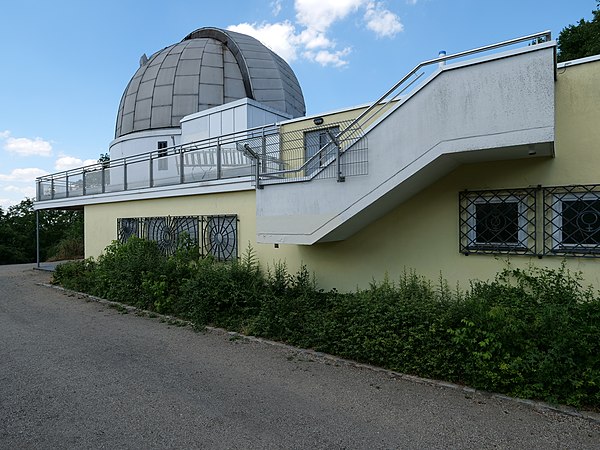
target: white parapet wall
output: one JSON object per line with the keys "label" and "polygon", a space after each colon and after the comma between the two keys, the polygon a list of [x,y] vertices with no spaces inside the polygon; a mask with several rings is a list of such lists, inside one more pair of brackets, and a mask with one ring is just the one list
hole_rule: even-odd
{"label": "white parapet wall", "polygon": [[309,244],[346,239],[462,164],[484,161],[553,156],[554,146],[555,42],[549,42],[441,67],[417,88],[365,131],[365,137],[368,141],[368,174],[349,178],[344,183],[331,179],[315,179],[305,182],[269,185],[257,191],[257,241],[263,243]]}

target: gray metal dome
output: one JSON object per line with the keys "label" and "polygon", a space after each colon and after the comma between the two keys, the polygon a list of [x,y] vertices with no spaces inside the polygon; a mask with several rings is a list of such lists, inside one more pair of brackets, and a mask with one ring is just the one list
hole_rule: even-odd
{"label": "gray metal dome", "polygon": [[295,74],[285,61],[257,40],[247,35],[215,28],[201,28],[191,33],[180,42],[155,53],[150,58],[142,57],[139,68],[129,83],[121,99],[117,116],[115,138],[137,131],[180,126],[179,122],[184,116],[246,97],[295,117],[306,115],[303,95]]}

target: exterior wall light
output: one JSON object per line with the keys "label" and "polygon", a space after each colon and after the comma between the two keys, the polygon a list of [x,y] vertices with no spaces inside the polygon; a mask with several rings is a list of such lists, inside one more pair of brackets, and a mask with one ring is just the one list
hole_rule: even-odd
{"label": "exterior wall light", "polygon": [[322,117],[318,117],[313,119],[313,123],[318,126],[318,125],[322,125],[324,123],[324,119]]}

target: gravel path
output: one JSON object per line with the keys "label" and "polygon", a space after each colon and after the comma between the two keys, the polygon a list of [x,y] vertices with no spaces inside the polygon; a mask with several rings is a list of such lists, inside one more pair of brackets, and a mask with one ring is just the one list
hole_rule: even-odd
{"label": "gravel path", "polygon": [[32,270],[32,265],[0,266],[0,449],[31,448],[278,448],[350,448],[354,449],[401,448],[600,448],[600,424],[479,394],[467,395],[463,392],[396,379],[383,373],[331,363],[318,362],[298,352],[214,333],[200,333],[130,314],[35,284],[49,280],[49,274]]}

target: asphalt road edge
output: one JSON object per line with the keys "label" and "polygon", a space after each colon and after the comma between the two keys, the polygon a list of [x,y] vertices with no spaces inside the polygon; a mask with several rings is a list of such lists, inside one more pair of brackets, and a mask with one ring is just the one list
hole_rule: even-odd
{"label": "asphalt road edge", "polygon": [[[393,378],[462,392],[467,396],[479,395],[487,398],[498,399],[524,405],[537,410],[553,412],[583,419],[600,424],[600,414],[592,411],[581,410],[565,405],[556,405],[545,402],[519,398],[481,390],[449,382],[410,375],[375,366],[346,359],[325,353],[309,349],[303,349],[283,343],[210,326],[205,326],[201,328],[207,332],[230,336],[235,339],[240,339],[278,347],[307,357],[316,361],[327,362],[340,365],[345,365],[381,373]],[[121,310],[133,313],[139,316],[157,319],[172,325],[195,328],[194,323],[173,316],[161,314],[84,293],[78,292],[48,283],[36,283],[37,285],[61,291],[68,296],[92,301]]]}

